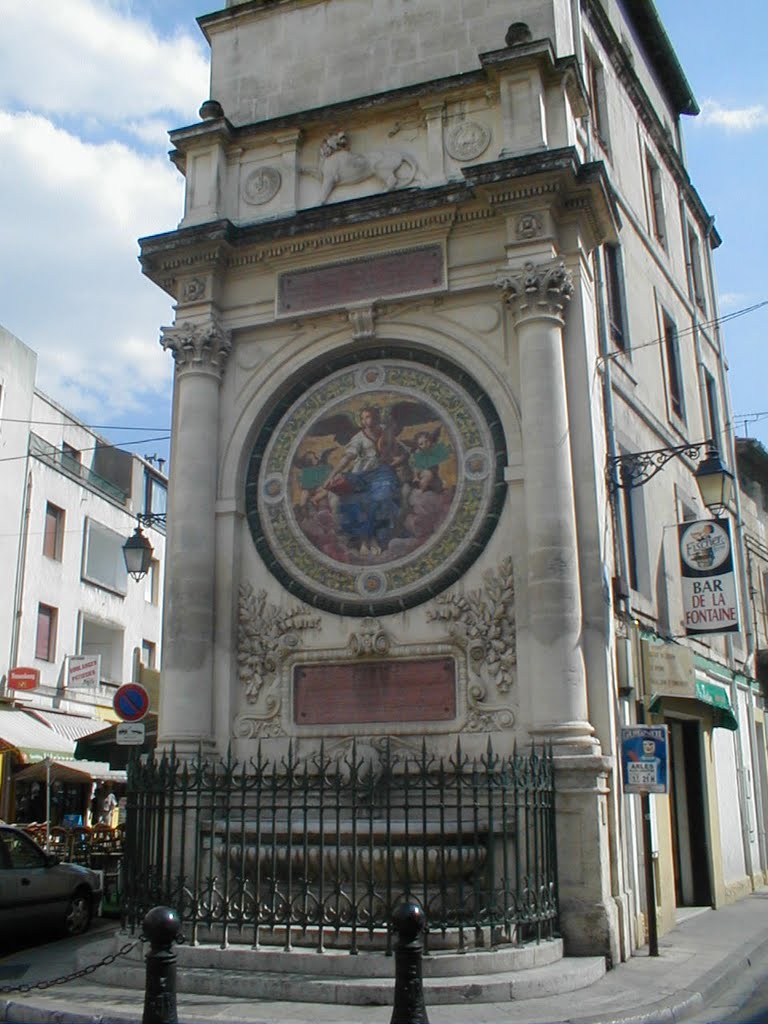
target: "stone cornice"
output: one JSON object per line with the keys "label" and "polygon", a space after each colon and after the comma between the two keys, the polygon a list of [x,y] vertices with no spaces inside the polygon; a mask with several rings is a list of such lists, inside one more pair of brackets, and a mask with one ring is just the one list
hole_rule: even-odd
{"label": "stone cornice", "polygon": [[165,351],[170,351],[175,361],[177,375],[187,371],[207,372],[220,380],[232,345],[230,332],[224,329],[215,318],[203,323],[184,322],[173,326],[163,328],[160,342]]}
{"label": "stone cornice", "polygon": [[240,227],[225,219],[140,239],[142,271],[175,298],[178,277],[209,269],[241,267],[351,244],[415,233],[446,235],[457,222],[468,222],[493,216],[511,204],[551,203],[561,214],[584,217],[597,244],[615,237],[617,220],[602,164],[580,164],[576,150],[571,147],[498,160],[463,168],[464,180],[430,188],[411,188],[307,209],[265,222]]}

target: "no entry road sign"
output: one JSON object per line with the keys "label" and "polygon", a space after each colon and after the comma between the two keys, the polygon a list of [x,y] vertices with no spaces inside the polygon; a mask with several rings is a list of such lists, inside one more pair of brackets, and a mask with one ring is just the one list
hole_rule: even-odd
{"label": "no entry road sign", "polygon": [[123,721],[132,722],[140,721],[147,713],[149,709],[149,695],[144,687],[136,683],[128,683],[120,686],[114,695],[113,706],[116,713]]}

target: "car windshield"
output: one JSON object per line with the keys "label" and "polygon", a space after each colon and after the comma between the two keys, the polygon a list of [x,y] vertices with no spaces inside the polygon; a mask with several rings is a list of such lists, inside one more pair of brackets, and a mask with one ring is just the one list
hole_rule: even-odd
{"label": "car windshield", "polygon": [[45,854],[27,837],[20,833],[1,831],[0,840],[5,851],[4,863],[7,867],[19,869],[43,867],[46,862]]}

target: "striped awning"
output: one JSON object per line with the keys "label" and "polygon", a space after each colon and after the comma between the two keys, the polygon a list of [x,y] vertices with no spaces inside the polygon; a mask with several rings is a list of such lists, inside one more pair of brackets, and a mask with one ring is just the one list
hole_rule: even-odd
{"label": "striped awning", "polygon": [[0,750],[12,750],[25,762],[31,763],[43,760],[47,757],[62,759],[74,759],[75,749],[75,741],[59,734],[38,719],[19,708],[1,708],[0,713]]}
{"label": "striped awning", "polygon": [[99,731],[110,727],[110,722],[98,720],[93,718],[62,713],[34,708],[26,708],[25,713],[37,719],[60,736],[77,743],[82,737],[91,735]]}

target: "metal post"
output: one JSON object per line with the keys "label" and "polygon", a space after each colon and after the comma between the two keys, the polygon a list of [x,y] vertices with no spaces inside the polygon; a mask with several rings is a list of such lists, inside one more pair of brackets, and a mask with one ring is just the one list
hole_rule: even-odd
{"label": "metal post", "polygon": [[[648,792],[640,793],[643,837],[646,898],[646,911],[648,931],[649,951],[649,956],[656,958],[659,954],[657,921],[656,912],[656,903],[655,880],[653,862],[650,797]],[[644,703],[638,703],[637,718],[639,724],[645,724],[646,719]]]}
{"label": "metal post", "polygon": [[424,1001],[422,974],[422,942],[420,936],[425,926],[426,920],[424,912],[419,904],[414,901],[407,901],[398,905],[392,913],[392,923],[398,938],[395,954],[395,987],[393,1012],[390,1024],[429,1024]]}
{"label": "metal post", "polygon": [[143,922],[143,935],[151,944],[150,952],[146,956],[145,1000],[142,1020],[142,1024],[178,1024],[176,997],[176,955],[172,949],[172,944],[176,940],[181,927],[181,923],[175,911],[171,908],[159,906],[151,909],[146,915]]}

